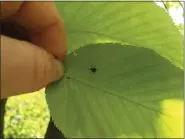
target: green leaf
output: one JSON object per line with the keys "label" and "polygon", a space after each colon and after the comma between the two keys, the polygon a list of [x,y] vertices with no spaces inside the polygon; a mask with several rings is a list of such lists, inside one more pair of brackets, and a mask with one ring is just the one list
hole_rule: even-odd
{"label": "green leaf", "polygon": [[[57,127],[68,137],[119,137],[168,137],[162,134],[160,128],[164,124],[167,131],[171,131],[171,128],[168,124],[161,120],[161,117],[174,118],[171,114],[163,110],[162,106],[162,102],[169,99],[183,99],[183,70],[175,66],[168,60],[158,54],[154,51],[149,49],[136,47],[135,46],[108,43],[104,44],[95,44],[87,45],[68,55],[65,61],[65,77],[59,81],[52,84],[46,89],[46,97],[52,117]],[[94,73],[89,69],[94,66],[98,70]]]}
{"label": "green leaf", "polygon": [[[64,21],[66,28],[68,47],[68,55],[65,61],[65,78],[48,86],[46,90],[46,97],[54,123],[68,137],[168,137],[172,135],[182,137],[181,134],[173,134],[170,124],[166,123],[164,119],[172,119],[174,111],[166,111],[163,107],[163,102],[165,101],[183,98],[183,37],[179,32],[169,15],[161,8],[151,2],[59,2],[55,3]],[[98,68],[95,73],[91,72],[91,63],[94,68]],[[162,132],[165,129],[169,134]]]}
{"label": "green leaf", "polygon": [[152,2],[56,2],[56,6],[60,13],[63,19],[65,24],[67,37],[68,47],[68,52],[70,53],[79,48],[83,47],[87,44],[91,44],[99,42],[114,42],[124,44],[129,44],[134,46],[141,47],[149,48],[154,50],[162,56],[167,58],[174,64],[183,69],[183,46],[184,42],[183,37],[178,31],[171,18],[165,10]]}

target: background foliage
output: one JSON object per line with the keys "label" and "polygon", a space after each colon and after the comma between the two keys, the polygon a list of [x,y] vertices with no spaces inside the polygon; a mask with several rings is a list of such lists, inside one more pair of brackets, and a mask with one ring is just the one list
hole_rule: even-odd
{"label": "background foliage", "polygon": [[[35,137],[40,138],[44,137],[44,136],[47,126],[49,119],[49,114],[48,107],[46,103],[45,98],[44,89],[43,89],[39,91],[31,94],[22,95],[13,97],[9,99],[7,104],[6,106],[5,127],[5,137],[20,138],[26,138]],[[182,5],[177,2],[165,2],[161,3],[157,3],[166,9],[169,13],[182,34],[184,34],[183,13]],[[171,102],[172,106],[171,105],[171,109],[175,110],[178,118],[170,122],[173,124],[179,122],[183,122],[178,120],[183,119],[183,112],[181,111],[183,106],[183,103],[179,102]],[[179,129],[178,128],[178,127],[176,129],[178,134]],[[166,107],[165,103],[163,107]],[[168,123],[168,119],[164,119],[167,121]]]}
{"label": "background foliage", "polygon": [[5,132],[4,130],[5,137],[10,138],[10,137],[17,138],[35,138],[35,137],[39,138],[43,138],[46,131],[47,125],[49,121],[49,113],[47,105],[45,101],[44,94],[44,89],[41,90],[32,94],[30,94],[22,95],[10,98],[7,103],[6,107],[5,126]]}

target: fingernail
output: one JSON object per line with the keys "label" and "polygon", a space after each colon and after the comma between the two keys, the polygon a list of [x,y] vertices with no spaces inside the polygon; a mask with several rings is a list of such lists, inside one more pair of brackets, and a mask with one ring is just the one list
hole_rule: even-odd
{"label": "fingernail", "polygon": [[64,67],[62,62],[58,60],[55,59],[54,61],[56,69],[55,76],[53,81],[54,81],[58,80],[62,78],[64,74]]}

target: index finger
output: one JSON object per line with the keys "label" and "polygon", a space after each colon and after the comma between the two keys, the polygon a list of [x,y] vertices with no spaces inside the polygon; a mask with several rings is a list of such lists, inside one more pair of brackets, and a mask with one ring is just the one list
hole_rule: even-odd
{"label": "index finger", "polygon": [[56,57],[62,60],[63,60],[64,57],[66,53],[66,41],[64,28],[64,24],[55,6],[54,2],[24,2],[21,4],[14,4],[14,6],[9,6],[5,4],[2,6],[7,6],[7,7],[2,9],[6,9],[5,13],[6,12],[12,9],[17,9],[15,6],[19,6],[19,9],[14,11],[16,12],[12,14],[12,19],[19,24],[25,27],[28,31],[29,36],[32,43],[43,48],[51,53]]}

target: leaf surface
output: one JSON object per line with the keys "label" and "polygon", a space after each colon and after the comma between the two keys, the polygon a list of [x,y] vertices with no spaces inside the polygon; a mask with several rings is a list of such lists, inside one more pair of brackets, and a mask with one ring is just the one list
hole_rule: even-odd
{"label": "leaf surface", "polygon": [[[163,102],[176,99],[182,101],[183,97],[183,37],[175,26],[170,17],[163,9],[151,2],[60,2],[56,2],[57,8],[65,24],[68,44],[68,55],[65,60],[65,77],[59,81],[48,86],[46,90],[46,97],[52,117],[57,127],[68,137],[175,137],[183,137],[182,132],[174,135],[172,131],[174,130],[165,119],[174,119],[173,110],[170,111],[163,107]],[[97,68],[96,72],[91,72],[90,68]],[[182,125],[176,123],[180,130]],[[165,134],[161,130],[169,132]]]}
{"label": "leaf surface", "polygon": [[[166,112],[164,113],[160,103],[167,99],[183,99],[183,71],[175,66],[155,52],[149,49],[117,44],[106,43],[104,44],[94,44],[88,45],[68,55],[65,62],[65,67],[67,67],[64,78],[60,81],[49,86],[46,90],[48,102],[51,114],[57,127],[62,130],[67,137],[118,137],[120,136],[131,137],[137,136],[142,137],[161,137],[158,127],[161,122],[159,117],[163,116],[170,117],[171,115]],[[89,69],[94,66],[98,71],[93,72]],[[165,123],[168,128],[167,123]]]}
{"label": "leaf surface", "polygon": [[100,42],[114,42],[124,44],[128,44],[139,47],[149,48],[154,50],[162,56],[167,58],[182,69],[183,69],[183,48],[184,40],[182,34],[180,34],[177,28],[173,23],[171,18],[166,11],[152,2],[56,2],[57,9],[58,9],[63,19],[65,24],[67,37],[68,47],[68,52],[70,53],[79,48],[89,44]]}

